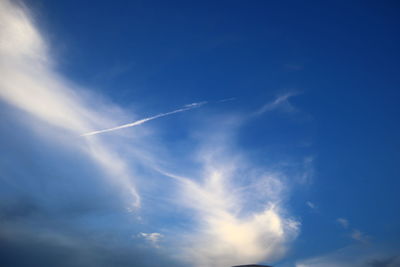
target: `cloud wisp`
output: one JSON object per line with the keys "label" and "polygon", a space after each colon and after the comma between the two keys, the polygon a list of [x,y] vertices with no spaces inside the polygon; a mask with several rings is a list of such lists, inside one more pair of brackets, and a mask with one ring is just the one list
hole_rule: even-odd
{"label": "cloud wisp", "polygon": [[362,245],[358,244],[342,248],[327,254],[318,256],[308,259],[298,261],[295,265],[297,267],[365,267],[363,266],[372,267],[392,267],[399,266],[400,262],[399,251],[397,250],[389,249],[375,245]]}
{"label": "cloud wisp", "polygon": [[338,218],[336,219],[337,223],[338,223],[345,229],[347,229],[349,226],[349,221],[345,218]]}
{"label": "cloud wisp", "polygon": [[352,233],[351,234],[351,238],[354,240],[358,241],[362,243],[368,243],[369,241],[369,236],[368,236],[359,230],[357,229],[353,229]]}
{"label": "cloud wisp", "polygon": [[199,103],[194,103],[186,105],[182,108],[172,111],[155,115],[150,117],[138,120],[134,122],[102,130],[88,132],[81,135],[82,136],[89,136],[118,130],[131,127],[137,126],[152,120],[163,117],[182,112],[190,110],[196,108],[198,108],[208,103],[206,102],[197,102]]}
{"label": "cloud wisp", "polygon": [[[229,266],[267,260],[272,262],[283,256],[287,250],[291,241],[296,238],[301,224],[285,213],[282,203],[287,193],[287,187],[283,173],[269,172],[263,168],[255,166],[241,154],[239,149],[231,147],[228,134],[235,130],[229,127],[213,134],[214,138],[206,139],[196,157],[201,167],[196,176],[184,176],[161,170],[159,172],[177,181],[179,190],[173,197],[176,205],[184,207],[195,221],[189,232],[182,231],[175,235],[182,236],[179,246],[184,253],[181,258],[200,267],[212,267]],[[182,167],[181,172],[191,172]],[[219,138],[214,137],[219,134]],[[245,174],[246,179],[242,179]]]}
{"label": "cloud wisp", "polygon": [[[285,212],[284,202],[288,191],[284,173],[268,171],[266,167],[253,164],[235,144],[232,132],[239,131],[236,127],[222,125],[229,120],[221,120],[221,116],[217,116],[214,130],[209,125],[191,132],[202,132],[202,138],[185,147],[185,151],[169,151],[164,158],[158,152],[164,148],[162,143],[155,153],[145,150],[148,140],[132,132],[135,142],[125,143],[122,138],[112,142],[94,135],[140,125],[159,118],[201,107],[208,102],[193,103],[175,110],[110,128],[123,118],[130,117],[129,113],[114,105],[106,103],[97,96],[80,88],[61,76],[57,72],[45,40],[33,23],[28,11],[7,0],[0,0],[0,72],[2,76],[0,80],[0,99],[14,109],[23,111],[23,123],[38,133],[44,141],[56,143],[60,154],[66,150],[80,153],[88,159],[87,164],[93,163],[101,169],[110,184],[114,184],[129,196],[127,202],[139,214],[143,209],[152,210],[149,206],[142,207],[142,198],[137,185],[153,179],[144,174],[155,170],[165,180],[165,176],[173,178],[171,187],[162,188],[169,197],[171,205],[163,210],[155,210],[158,217],[163,213],[169,218],[171,211],[182,210],[175,220],[179,222],[185,219],[191,223],[185,230],[172,228],[174,240],[160,229],[142,230],[137,231],[144,240],[153,243],[155,247],[161,248],[160,240],[174,248],[173,252],[192,266],[203,267],[216,267],[268,260],[272,261],[281,257],[289,247],[289,243],[298,235],[300,224]],[[282,106],[292,107],[287,99],[294,94],[287,94],[266,105],[259,110],[258,115]],[[119,148],[129,146],[134,150],[131,161],[120,152]],[[161,162],[175,171],[162,171]],[[174,162],[170,159],[177,155],[185,154]],[[235,100],[230,98],[216,102],[220,103]],[[135,169],[137,162],[141,162],[140,171]],[[198,168],[186,167],[187,161]],[[80,135],[94,138],[76,138]],[[134,146],[138,142],[142,146]]]}
{"label": "cloud wisp", "polygon": [[306,204],[310,209],[315,210],[317,209],[317,205],[314,203],[310,201],[307,201]]}
{"label": "cloud wisp", "polygon": [[125,160],[118,156],[112,147],[100,140],[84,140],[76,142],[74,137],[95,128],[104,128],[124,113],[115,106],[103,104],[94,94],[87,97],[82,89],[62,77],[55,71],[54,63],[44,38],[34,25],[33,20],[27,9],[7,0],[0,0],[0,72],[2,77],[0,81],[0,99],[9,105],[25,112],[26,116],[24,123],[48,140],[59,141],[60,146],[64,145],[73,148],[85,154],[107,173],[110,182],[117,184],[130,195],[130,206],[140,207],[140,196],[134,183],[135,179],[131,173]]}
{"label": "cloud wisp", "polygon": [[159,233],[146,233],[140,232],[138,236],[145,239],[146,240],[153,246],[156,248],[157,248],[161,247],[159,245],[160,240],[163,238],[163,235]]}
{"label": "cloud wisp", "polygon": [[257,110],[253,115],[257,116],[273,110],[275,110],[279,108],[282,109],[287,112],[291,112],[296,110],[293,106],[289,101],[290,98],[299,94],[299,93],[294,92],[290,92],[279,96],[272,102],[267,103]]}

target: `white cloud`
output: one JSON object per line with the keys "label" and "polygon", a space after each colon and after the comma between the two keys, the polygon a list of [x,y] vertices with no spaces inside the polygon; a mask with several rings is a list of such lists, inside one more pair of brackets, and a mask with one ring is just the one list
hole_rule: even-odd
{"label": "white cloud", "polygon": [[367,243],[369,239],[370,238],[359,230],[357,229],[353,229],[352,233],[351,234],[351,238],[355,240],[363,243]]}
{"label": "white cloud", "polygon": [[299,182],[302,184],[309,184],[312,182],[314,174],[314,158],[311,156],[307,156],[309,157],[305,157],[303,163],[303,172],[300,177]]}
{"label": "white cloud", "polygon": [[298,267],[369,267],[392,267],[399,266],[400,259],[394,255],[399,255],[397,250],[396,252],[392,249],[386,249],[382,247],[378,247],[373,245],[354,245],[352,246],[345,247],[324,255],[314,257],[309,259],[303,260],[298,261],[295,266]]}
{"label": "white cloud", "polygon": [[157,248],[159,248],[159,243],[160,241],[164,236],[160,233],[155,232],[151,233],[145,233],[141,232],[140,234],[139,232],[139,237],[143,238],[147,241],[153,246]]}
{"label": "white cloud", "polygon": [[[197,162],[200,166],[197,177],[182,177],[165,171],[161,172],[177,181],[177,191],[172,190],[175,207],[184,207],[193,218],[194,224],[189,230],[177,232],[176,237],[186,260],[199,267],[218,267],[265,260],[273,261],[281,257],[288,248],[289,243],[296,237],[299,231],[299,224],[286,213],[283,205],[288,189],[283,173],[269,171],[249,163],[241,153],[229,144],[229,133],[236,129],[231,128],[225,129],[219,133],[206,128],[208,140],[202,140],[203,148],[199,150]],[[140,207],[140,196],[135,185],[137,178],[133,177],[130,165],[120,154],[116,147],[126,145],[107,142],[99,136],[88,138],[80,138],[81,133],[93,134],[117,129],[109,127],[127,116],[115,106],[107,104],[97,96],[84,91],[60,76],[54,69],[52,60],[44,39],[35,27],[27,12],[6,0],[0,0],[0,98],[9,104],[28,113],[25,122],[41,133],[46,138],[64,141],[63,137],[68,136],[67,140],[75,142],[60,142],[60,146],[71,147],[85,153],[95,162],[107,172],[111,182],[118,184],[124,191],[130,194],[132,207]],[[166,161],[160,155],[134,146],[132,154],[148,166],[160,171],[160,162]],[[259,114],[279,108],[292,109],[288,99],[295,94],[286,94],[261,108]],[[182,109],[141,120],[117,128],[130,127],[157,118],[199,106],[198,102]],[[143,233],[139,235],[156,246],[163,236],[159,233]],[[182,173],[192,173],[180,162],[174,167]],[[43,121],[39,126],[31,123],[29,115]],[[94,129],[107,129],[94,132],[90,132]]]}
{"label": "white cloud", "polygon": [[336,222],[337,221],[344,229],[347,229],[349,227],[349,223],[347,219],[343,218],[337,218]]}
{"label": "white cloud", "polygon": [[[216,150],[212,144],[207,144],[200,154],[199,158],[203,168],[200,177],[183,177],[166,172],[162,173],[178,181],[182,189],[180,195],[175,197],[179,203],[189,209],[197,225],[194,226],[194,233],[183,233],[184,244],[182,248],[186,259],[191,262],[196,262],[199,267],[211,266],[209,267],[229,266],[254,262],[259,262],[263,260],[273,261],[283,256],[288,248],[288,244],[297,236],[299,229],[299,223],[287,216],[282,207],[281,203],[284,199],[287,188],[285,184],[283,175],[278,173],[264,173],[253,166],[247,164],[245,159],[229,149],[221,149],[221,142]],[[244,178],[239,176],[243,173],[248,175]]]}
{"label": "white cloud", "polygon": [[299,94],[294,92],[290,92],[279,96],[272,102],[267,103],[261,107],[258,111],[256,111],[254,115],[260,115],[265,113],[279,108],[287,112],[292,112],[296,110],[290,102],[288,101],[290,97],[292,97],[297,95]]}
{"label": "white cloud", "polygon": [[306,204],[308,207],[314,210],[318,207],[312,202],[308,201],[307,200]]}
{"label": "white cloud", "polygon": [[[362,243],[368,243],[369,239],[369,236],[368,236],[357,229],[353,229],[349,235],[353,240],[358,241]],[[344,218],[337,218],[336,221],[338,223],[345,229],[348,229],[350,224],[348,220]]]}
{"label": "white cloud", "polygon": [[[0,0],[0,71],[1,75],[0,84],[0,99],[32,115],[48,125],[56,128],[51,129],[44,124],[40,126],[32,124],[28,116],[24,121],[49,138],[56,139],[60,136],[68,135],[72,138],[91,129],[111,124],[116,119],[110,116],[112,107],[102,104],[94,95],[83,97],[83,92],[79,93],[79,89],[58,75],[54,70],[52,61],[44,39],[34,26],[32,20],[27,11],[7,0]],[[81,140],[66,145],[73,147],[85,152],[107,172],[110,178],[131,194],[132,206],[138,207],[140,203],[140,197],[133,183],[133,179],[128,170],[127,165],[112,149],[99,139]]]}

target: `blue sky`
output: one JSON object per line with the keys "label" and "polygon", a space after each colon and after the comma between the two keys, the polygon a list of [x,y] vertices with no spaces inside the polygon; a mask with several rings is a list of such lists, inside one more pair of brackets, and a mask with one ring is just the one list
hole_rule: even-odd
{"label": "blue sky", "polygon": [[400,161],[399,92],[400,32],[399,5],[394,1],[333,1],[54,1],[44,0],[20,1],[0,0],[0,186],[0,263],[5,266],[171,266],[219,267],[250,263],[272,264],[277,267],[362,266],[394,267],[400,264],[400,234],[399,189]]}

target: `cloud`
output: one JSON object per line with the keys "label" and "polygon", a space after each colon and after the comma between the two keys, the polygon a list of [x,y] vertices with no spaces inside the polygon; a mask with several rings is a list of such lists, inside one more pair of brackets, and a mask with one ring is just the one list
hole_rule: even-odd
{"label": "cloud", "polygon": [[236,98],[234,97],[229,97],[231,98],[227,98],[217,101],[217,103],[221,103],[228,102],[236,100]]}
{"label": "cloud", "polygon": [[314,257],[309,259],[298,261],[295,266],[298,267],[362,267],[366,266],[375,267],[391,267],[398,266],[400,262],[399,252],[392,249],[388,249],[374,245],[354,245],[339,249],[333,252],[320,256]]}
{"label": "cloud", "polygon": [[152,244],[153,247],[159,248],[159,243],[163,236],[161,233],[155,233],[157,232],[151,233],[141,233],[143,232],[139,233],[139,237],[141,237],[143,238]]}
{"label": "cloud", "polygon": [[[72,259],[64,266],[128,266],[134,264],[142,266],[177,266],[176,261],[171,265],[164,255],[154,257],[154,262],[149,262],[147,257],[142,257],[140,246],[134,246],[134,251],[129,249],[131,244],[122,237],[132,237],[132,231],[155,245],[162,239],[166,246],[158,249],[198,267],[219,267],[266,260],[273,261],[283,256],[299,232],[300,224],[287,213],[284,203],[290,190],[285,173],[254,164],[241,149],[235,146],[235,134],[241,124],[232,117],[219,116],[212,122],[191,130],[192,135],[182,151],[167,149],[175,144],[150,143],[140,135],[143,126],[129,134],[129,143],[121,136],[93,136],[84,139],[78,135],[93,135],[142,124],[154,119],[199,107],[205,103],[195,103],[187,105],[180,109],[125,124],[120,123],[134,116],[90,91],[83,89],[64,78],[58,73],[44,38],[36,28],[28,11],[6,0],[0,0],[0,94],[0,98],[10,109],[17,110],[25,131],[31,131],[38,135],[33,140],[39,143],[40,149],[30,151],[30,159],[36,166],[25,169],[11,177],[18,177],[25,188],[19,194],[24,195],[36,190],[31,206],[6,203],[1,215],[9,221],[3,225],[2,247],[22,254],[33,249],[28,258],[40,266],[56,265],[51,254],[47,259],[45,251],[51,247],[58,259]],[[147,226],[129,219],[119,220],[126,213],[109,202],[122,195],[138,215],[153,213],[155,217],[142,219],[155,224],[154,230],[137,230]],[[262,107],[256,114],[263,113],[282,108],[288,111],[294,109],[287,99],[295,94],[289,93]],[[26,266],[26,260],[18,257],[17,253],[6,264],[14,266]],[[103,191],[92,184],[101,183],[100,175],[108,178]],[[22,145],[19,157],[24,157],[28,147]],[[18,135],[29,134],[7,129],[12,134]],[[114,240],[118,245],[109,247],[104,245]],[[95,164],[100,170],[91,170],[91,164]],[[136,262],[129,258],[130,253],[135,256]],[[43,225],[39,232],[35,225]],[[17,221],[16,229],[10,226]],[[53,226],[60,224],[64,226],[60,228]],[[95,190],[101,191],[96,197]],[[109,125],[122,125],[113,128]],[[162,196],[166,203],[159,200]],[[74,201],[79,195],[79,201]]]}
{"label": "cloud", "polygon": [[[113,121],[116,108],[102,104],[100,98],[85,92],[59,76],[54,70],[54,63],[50,56],[49,50],[43,38],[34,25],[28,11],[6,0],[1,0],[0,5],[0,52],[0,72],[2,77],[0,81],[0,99],[17,108],[26,112],[32,116],[41,120],[41,124],[35,124],[27,117],[24,122],[50,139],[56,140],[60,138],[78,135],[91,129],[108,125]],[[84,152],[109,174],[110,180],[125,188],[127,193],[131,195],[131,207],[140,207],[140,197],[134,184],[134,180],[125,161],[116,155],[115,151],[98,138],[84,141],[65,144]]]}
{"label": "cloud", "polygon": [[308,207],[314,210],[318,207],[313,203],[309,201],[307,201],[306,204]]}
{"label": "cloud", "polygon": [[286,112],[292,112],[296,110],[293,106],[288,100],[292,97],[297,95],[299,94],[294,92],[290,92],[279,96],[272,102],[267,103],[254,113],[255,116],[260,115],[273,110],[280,109]]}
{"label": "cloud", "polygon": [[[191,177],[173,174],[166,171],[160,171],[165,175],[177,181],[180,187],[179,194],[174,195],[176,202],[185,207],[193,218],[194,224],[189,232],[178,233],[182,242],[183,259],[189,262],[196,262],[196,266],[202,267],[209,266],[213,267],[228,266],[253,262],[260,262],[264,260],[273,261],[283,256],[292,240],[297,236],[300,224],[286,214],[281,204],[285,197],[287,187],[284,181],[284,175],[280,173],[272,173],[265,170],[260,170],[231,147],[224,147],[222,143],[229,143],[229,138],[225,135],[233,129],[225,129],[218,133],[213,132],[213,136],[220,134],[220,138],[216,140],[212,138],[206,140],[197,157],[201,168],[197,177]],[[246,175],[245,179],[240,175]]]}
{"label": "cloud", "polygon": [[[357,229],[353,229],[350,234],[350,236],[353,240],[358,241],[362,243],[368,243],[370,237],[363,233],[359,230]],[[347,219],[343,218],[337,218],[336,221],[338,223],[345,229],[348,229],[349,227],[349,222]]]}
{"label": "cloud", "polygon": [[364,243],[368,242],[369,238],[368,236],[363,233],[359,230],[357,229],[353,229],[352,233],[351,234],[351,238],[357,241]]}
{"label": "cloud", "polygon": [[336,222],[337,221],[344,229],[347,229],[349,227],[349,223],[347,219],[343,218],[337,218]]}
{"label": "cloud", "polygon": [[400,266],[400,256],[395,256],[384,259],[375,259],[368,262],[366,266],[375,267],[393,267]]}
{"label": "cloud", "polygon": [[12,266],[17,267],[30,266],[34,267],[47,266],[74,267],[100,267],[115,266],[122,267],[141,266],[145,267],[160,266],[183,266],[181,263],[171,260],[171,258],[161,250],[150,250],[139,246],[129,240],[118,239],[104,228],[102,237],[81,231],[74,230],[57,227],[47,227],[46,229],[31,228],[25,225],[22,229],[20,224],[7,225],[1,222],[0,239],[0,264],[3,266]]}

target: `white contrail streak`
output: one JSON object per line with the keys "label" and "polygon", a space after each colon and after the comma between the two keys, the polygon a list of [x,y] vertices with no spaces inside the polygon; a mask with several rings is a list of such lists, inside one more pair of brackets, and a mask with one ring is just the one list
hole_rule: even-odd
{"label": "white contrail streak", "polygon": [[226,98],[218,101],[215,103],[220,103],[232,101],[237,99],[234,97],[230,97],[232,98]]}
{"label": "white contrail streak", "polygon": [[130,127],[137,126],[149,121],[162,117],[185,111],[192,109],[197,108],[206,104],[208,103],[205,101],[203,102],[194,103],[186,105],[182,108],[169,112],[159,114],[130,123],[115,127],[112,128],[95,131],[90,132],[82,134],[81,136],[88,136],[117,130]]}

